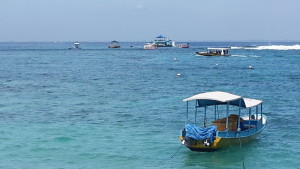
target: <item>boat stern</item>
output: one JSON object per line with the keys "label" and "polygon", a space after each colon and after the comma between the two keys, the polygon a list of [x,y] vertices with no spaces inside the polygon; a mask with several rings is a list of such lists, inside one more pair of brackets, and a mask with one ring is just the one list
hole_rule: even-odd
{"label": "boat stern", "polygon": [[210,140],[208,139],[200,140],[196,140],[185,136],[185,130],[182,130],[182,135],[178,137],[181,142],[181,144],[185,146],[191,150],[194,151],[208,152],[215,151],[219,149],[221,148],[218,145],[221,140],[221,137],[215,137],[215,140],[210,143]]}
{"label": "boat stern", "polygon": [[208,139],[202,140],[195,140],[187,137],[179,136],[181,143],[182,144],[188,148],[193,151],[208,152],[216,151],[217,150],[221,148],[219,146],[218,148],[218,143],[221,139],[220,137],[216,137],[216,139],[211,143],[210,144]]}

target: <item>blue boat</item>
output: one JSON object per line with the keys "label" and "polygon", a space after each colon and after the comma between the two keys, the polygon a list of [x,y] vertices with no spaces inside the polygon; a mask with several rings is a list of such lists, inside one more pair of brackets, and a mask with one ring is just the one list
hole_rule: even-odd
{"label": "blue boat", "polygon": [[[244,98],[240,96],[225,92],[217,91],[207,92],[198,94],[183,100],[187,103],[186,121],[185,126],[181,133],[180,139],[182,144],[193,151],[205,151],[203,152],[214,151],[236,144],[247,143],[255,139],[258,134],[266,127],[267,121],[267,117],[262,112],[262,101],[254,99]],[[189,124],[189,101],[195,101],[194,122]],[[201,115],[203,121],[196,121],[201,107],[203,115]],[[213,107],[213,113],[207,111],[209,107]],[[223,118],[219,117],[224,114]]]}

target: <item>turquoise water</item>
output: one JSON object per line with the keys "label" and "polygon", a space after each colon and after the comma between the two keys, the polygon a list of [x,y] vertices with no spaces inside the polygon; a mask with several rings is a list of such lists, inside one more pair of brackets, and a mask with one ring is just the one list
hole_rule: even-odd
{"label": "turquoise water", "polygon": [[[0,92],[0,168],[243,168],[242,155],[244,159],[245,168],[299,168],[300,150],[299,120],[300,84],[300,50],[271,50],[239,49],[231,50],[232,57],[197,57],[194,52],[202,50],[207,46],[234,46],[269,45],[264,43],[206,42],[198,43],[194,42],[189,49],[172,48],[153,50],[142,50],[143,43],[121,43],[122,49],[107,49],[108,43],[81,43],[82,50],[67,50],[71,43],[0,43]],[[242,150],[237,146],[210,153],[193,152],[182,146],[174,157],[170,158],[180,146],[178,137],[185,122],[186,103],[181,100],[197,93],[219,90],[265,101],[263,109],[268,118],[268,125],[257,140],[250,144],[244,145]],[[298,43],[276,43],[276,45],[293,45]],[[255,69],[246,69],[250,65]]]}

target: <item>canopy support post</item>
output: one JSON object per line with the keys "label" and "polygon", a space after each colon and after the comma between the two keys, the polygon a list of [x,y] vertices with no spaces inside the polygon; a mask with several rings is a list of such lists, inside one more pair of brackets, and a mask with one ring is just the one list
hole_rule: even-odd
{"label": "canopy support post", "polygon": [[195,120],[194,124],[196,125],[197,112],[197,102],[196,100],[195,111]]}
{"label": "canopy support post", "polygon": [[219,116],[218,105],[216,105],[216,108],[218,115],[217,119],[219,119]]}
{"label": "canopy support post", "polygon": [[257,127],[258,123],[258,106],[256,106],[256,132],[258,129],[258,125]]}
{"label": "canopy support post", "polygon": [[216,120],[216,104],[215,107],[215,113],[214,111],[215,115],[215,122]]}
{"label": "canopy support post", "polygon": [[228,132],[229,129],[228,128],[229,114],[229,101],[227,104],[227,108],[226,115],[227,113],[226,125],[226,129]]}
{"label": "canopy support post", "polygon": [[237,130],[238,132],[241,131],[240,125],[240,121],[241,107],[241,99],[239,99],[239,111],[238,122],[238,126]]}
{"label": "canopy support post", "polygon": [[186,114],[186,118],[185,125],[187,125],[188,121],[188,102],[187,100],[187,105],[186,112],[187,110]]}
{"label": "canopy support post", "polygon": [[262,126],[263,115],[262,117],[262,112],[263,106],[261,102],[261,124]]}
{"label": "canopy support post", "polygon": [[206,129],[206,114],[207,106],[205,106],[204,109],[204,126]]}
{"label": "canopy support post", "polygon": [[251,107],[249,110],[249,127],[248,132],[250,132],[250,128],[251,120]]}

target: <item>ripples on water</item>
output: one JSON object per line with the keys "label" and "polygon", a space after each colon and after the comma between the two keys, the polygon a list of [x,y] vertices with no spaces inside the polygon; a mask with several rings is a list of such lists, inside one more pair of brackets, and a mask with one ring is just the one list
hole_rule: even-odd
{"label": "ripples on water", "polygon": [[[82,43],[82,50],[66,50],[68,43],[1,43],[0,52],[1,62],[0,73],[0,87],[1,91],[0,110],[0,133],[1,167],[6,168],[167,168],[242,168],[241,153],[240,147],[233,147],[212,153],[200,153],[192,152],[183,147],[171,160],[170,158],[181,144],[178,139],[179,131],[183,127],[185,119],[185,103],[181,100],[199,92],[218,90],[230,92],[247,97],[264,100],[264,110],[268,118],[268,125],[256,142],[244,146],[243,153],[246,168],[294,168],[298,167],[297,161],[300,157],[299,132],[299,91],[300,81],[299,74],[300,50],[259,50],[237,49],[231,51],[234,56],[226,57],[205,57],[195,56],[195,52],[203,49],[207,46],[246,46],[248,43],[215,43],[191,43],[192,48],[186,49],[175,48],[152,50],[141,50],[142,43],[134,43],[133,47],[129,47],[131,43],[123,43],[122,49],[107,49],[105,43]],[[250,65],[255,69],[248,69]]]}

